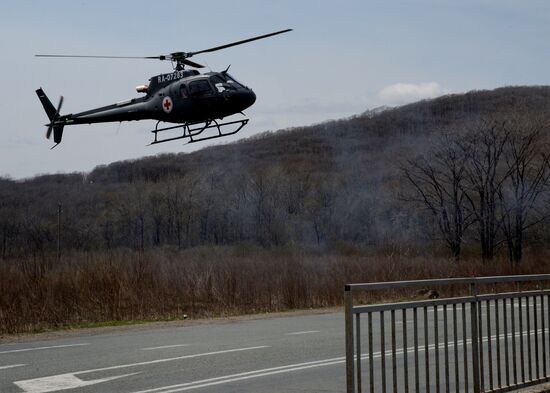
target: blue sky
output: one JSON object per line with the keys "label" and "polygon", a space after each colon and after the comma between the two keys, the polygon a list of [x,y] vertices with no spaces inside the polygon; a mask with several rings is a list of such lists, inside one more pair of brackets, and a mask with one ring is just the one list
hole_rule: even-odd
{"label": "blue sky", "polygon": [[169,64],[155,61],[54,59],[34,58],[34,53],[62,53],[148,56],[180,51],[192,51],[286,28],[294,28],[291,33],[195,58],[215,70],[225,69],[230,63],[232,74],[254,89],[258,97],[256,104],[246,112],[252,122],[230,141],[262,132],[349,116],[382,105],[396,105],[438,95],[510,85],[550,85],[550,1],[503,0],[453,1],[444,0],[328,1],[170,1],[17,1],[3,0],[0,17],[2,90],[0,105],[3,125],[0,129],[0,175],[21,178],[41,173],[88,171],[97,165],[164,152],[188,152],[209,144],[184,145],[177,142],[148,147],[152,121],[66,127],[62,144],[50,152],[51,142],[44,138],[46,117],[33,91],[41,85],[53,101],[65,95],[64,113],[76,112],[138,96],[133,89],[154,75],[171,70]]}

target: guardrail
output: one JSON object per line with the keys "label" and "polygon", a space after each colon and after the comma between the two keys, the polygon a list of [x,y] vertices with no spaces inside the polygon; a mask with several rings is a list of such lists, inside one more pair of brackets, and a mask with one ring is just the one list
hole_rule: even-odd
{"label": "guardrail", "polygon": [[[345,285],[345,317],[346,375],[347,393],[361,393],[363,389],[363,364],[365,368],[367,392],[386,393],[390,385],[393,393],[448,392],[505,392],[550,381],[550,289],[543,288],[550,280],[550,274],[532,275],[462,278],[353,284]],[[363,295],[383,290],[403,290],[416,287],[441,288],[469,286],[469,294],[465,296],[382,304],[354,305],[354,296]],[[514,292],[496,291],[496,286],[514,286]],[[365,331],[361,330],[362,314],[366,314],[367,325]],[[366,355],[362,354],[362,339],[366,339]],[[494,292],[481,294],[480,291],[491,286]],[[385,330],[389,323],[389,333]]]}

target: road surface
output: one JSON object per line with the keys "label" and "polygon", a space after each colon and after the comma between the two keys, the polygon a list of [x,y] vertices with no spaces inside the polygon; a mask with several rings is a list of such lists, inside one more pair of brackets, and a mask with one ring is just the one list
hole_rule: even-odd
{"label": "road surface", "polygon": [[259,320],[246,320],[229,323],[215,323],[195,326],[129,330],[121,332],[12,344],[0,344],[0,393],[20,392],[34,393],[57,392],[68,388],[72,392],[140,392],[163,393],[195,390],[205,392],[339,392],[344,389],[345,377],[343,353],[343,315],[338,313]]}
{"label": "road surface", "polygon": [[[20,342],[12,344],[0,344],[0,393],[42,393],[63,391],[76,392],[171,393],[188,391],[219,392],[291,393],[296,392],[345,392],[344,317],[341,311],[317,315],[305,315],[227,322],[216,322],[187,326],[150,327],[144,326],[107,333],[92,332],[41,341]],[[389,324],[386,320],[386,365],[391,368]],[[376,391],[379,391],[379,371],[380,353],[375,353]],[[397,363],[402,368],[403,352],[398,338]],[[363,391],[367,391],[366,359],[363,363]],[[409,348],[412,344],[412,325],[409,320],[405,325],[409,336]],[[379,337],[379,319],[374,318],[373,336]],[[397,319],[397,338],[401,337],[402,324]],[[424,378],[421,374],[421,391],[425,391]],[[388,391],[392,390],[391,380],[388,372]],[[433,321],[434,314],[430,312],[427,320]],[[421,344],[420,359],[425,359]],[[410,348],[409,363],[413,362]],[[362,333],[363,344],[368,341]],[[442,313],[437,319],[442,322]]]}

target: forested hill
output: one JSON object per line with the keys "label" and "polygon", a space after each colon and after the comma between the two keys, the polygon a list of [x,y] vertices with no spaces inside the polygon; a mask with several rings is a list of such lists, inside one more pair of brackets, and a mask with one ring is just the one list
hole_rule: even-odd
{"label": "forested hill", "polygon": [[90,173],[44,175],[20,181],[0,179],[0,257],[7,258],[21,255],[53,252],[56,248],[58,203],[62,204],[62,249],[67,250],[87,250],[120,248],[143,249],[165,246],[187,248],[200,245],[250,243],[263,247],[286,245],[297,247],[330,247],[348,243],[373,249],[390,246],[409,247],[424,246],[433,239],[436,226],[428,211],[401,198],[408,188],[400,172],[400,165],[431,148],[443,135],[464,132],[479,119],[506,120],[510,115],[526,114],[534,118],[550,114],[550,87],[507,87],[489,91],[478,91],[447,96],[381,111],[369,111],[351,118],[263,134],[234,143],[210,147],[188,154],[167,154],[114,163],[96,168]]}
{"label": "forested hill", "polygon": [[167,176],[195,173],[205,174],[212,170],[253,170],[298,164],[298,170],[303,164],[308,170],[319,171],[342,170],[333,163],[347,163],[350,155],[375,154],[381,153],[381,164],[394,163],[395,156],[388,154],[396,141],[407,147],[406,153],[410,153],[418,138],[422,139],[442,132],[446,126],[457,126],[478,116],[498,116],[519,111],[545,113],[550,107],[550,87],[509,87],[486,91],[474,91],[464,94],[447,95],[433,100],[427,100],[391,109],[369,111],[351,118],[263,134],[231,144],[206,148],[190,154],[174,154],[155,156],[129,161],[123,161],[96,168],[89,176],[90,180],[101,182],[159,181]]}

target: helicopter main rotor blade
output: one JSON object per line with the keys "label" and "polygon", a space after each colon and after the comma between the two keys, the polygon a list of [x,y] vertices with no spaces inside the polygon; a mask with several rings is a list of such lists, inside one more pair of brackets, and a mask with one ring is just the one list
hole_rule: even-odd
{"label": "helicopter main rotor blade", "polygon": [[69,58],[97,58],[120,59],[159,59],[163,56],[148,57],[126,56],[114,56],[92,55],[75,55],[53,54],[36,54],[35,57],[46,57]]}
{"label": "helicopter main rotor blade", "polygon": [[123,56],[101,55],[81,55],[59,54],[35,54],[35,57],[64,58],[93,58],[116,59],[144,59],[167,60],[188,65],[197,68],[204,68],[204,66],[198,63],[188,60],[188,58],[198,54],[212,52],[227,48],[262,39],[288,32],[294,29],[286,29],[283,30],[250,38],[227,44],[206,49],[194,52],[175,52],[167,55],[153,56]]}
{"label": "helicopter main rotor blade", "polygon": [[243,40],[215,47],[198,51],[192,52],[187,53],[187,58],[198,54],[217,51],[223,49],[239,45],[253,41],[262,39],[270,37],[276,35],[292,31],[292,29],[286,29],[279,31],[275,32],[259,36],[258,36]]}
{"label": "helicopter main rotor blade", "polygon": [[[126,56],[94,55],[76,55],[54,54],[36,54],[35,57],[62,58],[90,58],[121,59],[143,59],[166,60],[175,60],[172,55],[148,56]],[[186,64],[193,67],[198,68],[204,68],[204,66],[198,63],[188,60],[181,60]]]}

